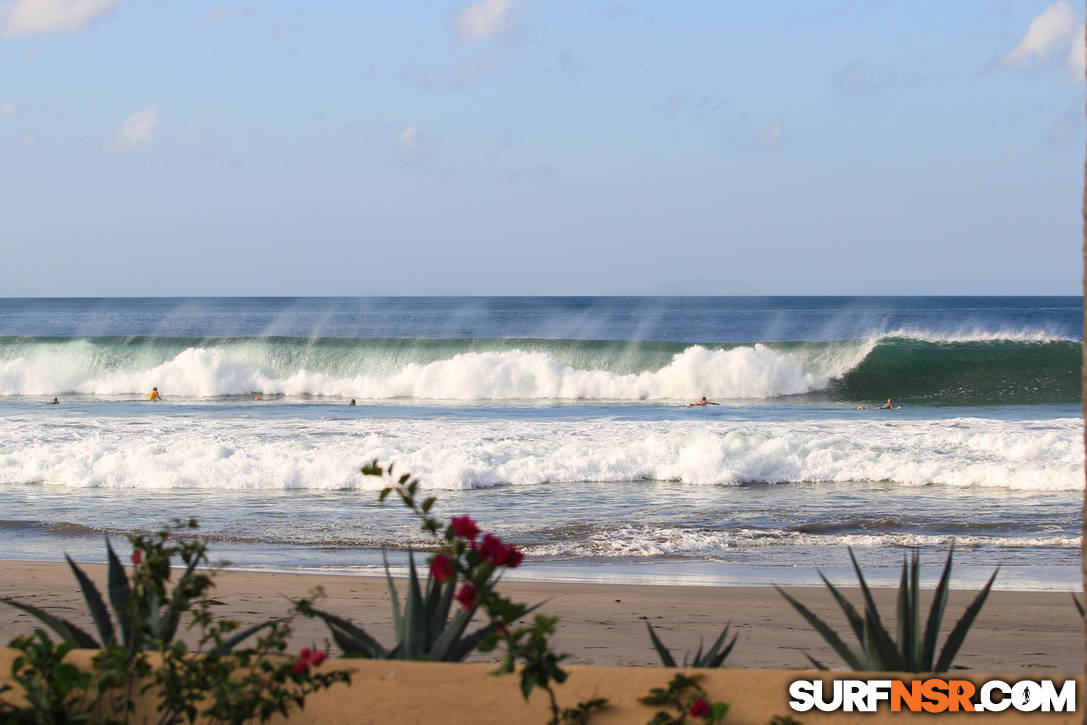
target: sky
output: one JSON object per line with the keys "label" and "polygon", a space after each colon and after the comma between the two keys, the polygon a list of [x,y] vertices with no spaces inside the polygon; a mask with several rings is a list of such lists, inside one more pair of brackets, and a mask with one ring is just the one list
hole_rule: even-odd
{"label": "sky", "polygon": [[0,296],[441,295],[1080,294],[1084,145],[1084,6],[1069,1],[873,0],[793,2],[527,0],[219,3],[196,0],[0,0]]}

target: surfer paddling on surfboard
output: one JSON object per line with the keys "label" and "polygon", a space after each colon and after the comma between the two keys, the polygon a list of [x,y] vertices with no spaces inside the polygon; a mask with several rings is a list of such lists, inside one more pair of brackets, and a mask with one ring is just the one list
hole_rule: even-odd
{"label": "surfer paddling on surfboard", "polygon": [[700,400],[693,402],[688,404],[688,407],[700,406],[713,405],[718,405],[718,403],[708,401],[706,397],[702,396]]}
{"label": "surfer paddling on surfboard", "polygon": [[891,398],[888,398],[887,402],[879,407],[879,410],[891,410],[898,409],[894,406]]}

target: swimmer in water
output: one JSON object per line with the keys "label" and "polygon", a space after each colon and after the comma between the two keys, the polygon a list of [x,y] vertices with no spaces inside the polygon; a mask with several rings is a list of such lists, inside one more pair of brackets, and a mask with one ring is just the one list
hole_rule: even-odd
{"label": "swimmer in water", "polygon": [[148,397],[148,401],[161,401],[162,399],[158,391],[157,387],[153,387],[152,391]]}
{"label": "swimmer in water", "polygon": [[353,398],[351,398],[349,404],[347,405],[352,406],[356,406],[356,400]]}
{"label": "swimmer in water", "polygon": [[52,401],[48,404],[59,404],[59,401],[57,397],[54,397]]}
{"label": "swimmer in water", "polygon": [[688,404],[688,407],[702,406],[713,405],[718,405],[718,403],[708,401],[706,397],[702,396],[700,400],[693,402]]}

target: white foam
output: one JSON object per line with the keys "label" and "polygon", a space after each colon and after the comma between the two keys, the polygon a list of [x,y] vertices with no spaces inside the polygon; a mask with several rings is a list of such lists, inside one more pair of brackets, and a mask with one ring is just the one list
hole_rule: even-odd
{"label": "white foam", "polygon": [[982,547],[1020,548],[1025,547],[1079,547],[1082,537],[1054,536],[1039,536],[1033,537],[888,533],[880,534],[814,534],[776,529],[741,529],[730,531],[712,531],[661,526],[622,526],[592,533],[585,540],[565,541],[559,543],[526,546],[526,552],[533,556],[578,557],[592,556],[613,557],[647,557],[693,555],[706,556],[723,555],[739,549],[774,547],[882,547],[886,546],[944,548],[952,544],[959,548]]}
{"label": "white foam", "polygon": [[694,392],[721,399],[760,399],[819,390],[860,362],[871,349],[873,342],[834,345],[811,356],[780,351],[760,344],[723,350],[694,345],[675,355],[668,364],[659,369],[632,374],[576,368],[545,353],[519,350],[464,353],[425,364],[409,363],[391,373],[342,376],[306,368],[273,372],[265,359],[269,353],[262,349],[225,350],[217,347],[189,347],[165,362],[152,364],[136,359],[123,368],[102,364],[89,348],[76,342],[50,355],[44,350],[0,363],[0,395],[51,395],[69,392],[94,395],[140,394],[157,385],[165,396],[204,397],[252,393],[338,396],[371,399],[406,398],[460,400],[545,399],[684,399]]}
{"label": "white foam", "polygon": [[316,489],[375,488],[379,483],[358,474],[359,465],[375,458],[418,473],[429,487],[452,490],[559,482],[666,480],[698,485],[735,485],[747,482],[822,482],[887,481],[903,486],[998,487],[1030,491],[1065,491],[1083,488],[1082,420],[1018,421],[966,418],[950,420],[854,419],[786,422],[462,420],[358,420],[262,419],[257,426],[251,418],[148,416],[76,421],[60,412],[24,420],[0,420],[0,483],[42,482],[55,486],[172,489]]}

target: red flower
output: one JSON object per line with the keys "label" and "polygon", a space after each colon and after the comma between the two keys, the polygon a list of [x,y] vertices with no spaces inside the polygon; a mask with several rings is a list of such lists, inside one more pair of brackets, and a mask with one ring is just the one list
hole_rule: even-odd
{"label": "red flower", "polygon": [[477,591],[474,586],[469,583],[464,583],[455,596],[457,600],[465,609],[469,609],[475,604],[477,596]]}
{"label": "red flower", "polygon": [[326,660],[327,656],[325,652],[321,651],[313,651],[309,648],[303,648],[300,653],[298,659],[290,670],[292,674],[297,675],[305,673],[311,665],[315,667],[320,666]]}
{"label": "red flower", "polygon": [[131,556],[131,560],[134,565],[139,565],[142,560],[142,551],[136,549]]}
{"label": "red flower", "polygon": [[500,539],[490,534],[486,534],[483,539],[479,549],[484,559],[489,561],[495,566],[500,566],[504,564],[508,555],[509,547],[502,543]]}
{"label": "red flower", "polygon": [[443,582],[456,575],[450,558],[443,554],[437,554],[430,560],[430,571],[435,580],[439,582]]}
{"label": "red flower", "polygon": [[710,714],[710,706],[705,699],[699,698],[690,707],[688,712],[691,717],[704,717]]}
{"label": "red flower", "polygon": [[452,517],[451,522],[451,526],[456,537],[465,539],[470,541],[474,541],[480,531],[477,525],[468,515],[458,517]]}
{"label": "red flower", "polygon": [[515,568],[519,566],[523,558],[523,552],[511,545],[508,549],[505,560],[505,565],[510,568]]}

